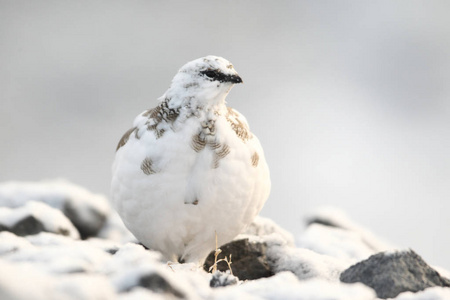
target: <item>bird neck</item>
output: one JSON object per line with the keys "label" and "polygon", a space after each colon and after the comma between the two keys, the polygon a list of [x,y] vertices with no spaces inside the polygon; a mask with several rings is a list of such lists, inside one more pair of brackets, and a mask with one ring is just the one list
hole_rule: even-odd
{"label": "bird neck", "polygon": [[212,93],[208,92],[198,91],[194,93],[185,93],[181,95],[178,93],[171,93],[170,89],[161,97],[161,101],[167,101],[168,107],[171,109],[175,109],[188,108],[192,111],[201,110],[210,111],[221,110],[222,108],[226,109],[226,98],[228,91],[225,92],[221,91],[216,93]]}

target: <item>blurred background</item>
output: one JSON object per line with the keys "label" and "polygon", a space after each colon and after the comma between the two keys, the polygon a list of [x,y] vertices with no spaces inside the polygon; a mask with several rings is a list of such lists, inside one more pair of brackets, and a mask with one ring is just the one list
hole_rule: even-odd
{"label": "blurred background", "polygon": [[272,194],[261,214],[270,218],[297,235],[302,232],[305,214],[322,205],[340,207],[353,219],[399,247],[411,247],[430,263],[450,269],[450,187],[450,2],[446,1],[168,1],[0,1],[0,180],[34,180],[62,177],[100,193],[109,194],[110,168],[118,141],[138,113],[157,104],[156,99],[164,93],[178,69],[188,61],[211,54],[225,57],[232,62],[246,83],[236,86],[228,97],[228,103],[246,116],[252,130],[261,139],[271,171]]}

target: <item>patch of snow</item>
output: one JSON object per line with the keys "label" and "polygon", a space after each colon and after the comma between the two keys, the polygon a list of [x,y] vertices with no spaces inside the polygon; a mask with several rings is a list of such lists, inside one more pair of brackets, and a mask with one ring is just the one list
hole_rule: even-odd
{"label": "patch of snow", "polygon": [[42,233],[34,236],[30,236],[28,240],[32,246],[24,247],[20,248],[20,251],[13,251],[0,256],[3,260],[16,263],[31,263],[41,270],[51,274],[57,274],[83,272],[99,272],[106,261],[110,259],[110,254],[98,248],[86,241],[78,241],[49,233]]}
{"label": "patch of snow", "polygon": [[77,300],[81,299],[85,300],[112,299],[117,299],[115,291],[109,280],[105,277],[97,274],[71,274],[62,276],[57,280],[53,280],[54,290],[65,296],[59,299],[70,299]]}
{"label": "patch of snow", "polygon": [[35,246],[73,246],[74,244],[74,240],[65,236],[64,236],[57,234],[46,232],[41,232],[41,233],[24,237],[25,239]]}
{"label": "patch of snow", "polygon": [[158,293],[152,292],[152,291],[145,288],[139,287],[134,287],[130,292],[126,293],[119,294],[119,299],[122,300],[166,300],[168,299],[166,295]]}
{"label": "patch of snow", "polygon": [[120,272],[120,270],[139,265],[152,264],[161,264],[163,261],[162,256],[159,252],[150,250],[146,250],[143,246],[137,244],[129,243],[119,248],[117,252],[113,256],[113,258],[105,268],[103,271],[104,273],[109,274],[117,272]]}
{"label": "patch of snow", "polygon": [[[254,220],[241,234],[244,235],[251,235],[263,237],[264,236],[270,235],[275,233],[279,235],[289,246],[294,246],[294,236],[289,232],[284,229],[270,219],[259,216],[257,216]],[[234,240],[240,239],[239,236]]]}
{"label": "patch of snow", "polygon": [[393,299],[400,300],[446,300],[450,299],[450,288],[440,287],[432,287],[425,289],[425,290],[414,293],[410,292],[405,292],[400,294],[395,298]]}
{"label": "patch of snow", "polygon": [[239,288],[235,287],[227,287],[223,288],[216,288],[215,292],[214,293],[210,299],[215,300],[225,300],[236,299],[255,300],[259,300],[270,299],[268,298],[264,298],[260,296],[256,295],[254,295]]}
{"label": "patch of snow", "polygon": [[54,282],[50,276],[44,273],[30,263],[11,263],[0,259],[0,299],[6,299],[10,300],[17,299],[27,299],[44,300],[61,298],[62,295],[53,289],[53,284]]}
{"label": "patch of snow", "polygon": [[195,292],[197,296],[193,299],[201,298],[199,299],[209,299],[213,296],[213,291],[210,287],[210,282],[213,275],[204,271],[202,267],[195,263],[191,263],[183,264],[176,263],[170,265],[166,264],[166,266],[173,274],[177,274],[179,280],[183,280],[187,285],[185,288],[191,287],[189,288]]}
{"label": "patch of snow", "polygon": [[43,272],[35,265],[29,262],[15,263],[11,263],[0,259],[0,268],[3,272],[0,272],[0,299],[16,300],[29,299],[39,300],[66,299],[70,300],[81,299],[116,299],[114,291],[108,280],[102,276],[90,274],[65,274],[55,277]]}
{"label": "patch of snow", "polygon": [[0,233],[0,257],[6,254],[14,252],[17,252],[23,249],[29,248],[33,248],[34,247],[29,241],[24,238],[20,237],[17,236],[12,233],[5,231],[1,232]]}
{"label": "patch of snow", "polygon": [[376,298],[375,292],[371,289],[361,284],[345,284],[338,282],[332,283],[328,281],[319,279],[311,280],[301,281],[293,274],[289,272],[282,272],[270,277],[252,281],[246,282],[236,287],[232,286],[224,288],[215,299],[260,299],[283,300],[297,299],[320,300],[326,300],[330,299],[337,300],[372,300]]}
{"label": "patch of snow", "polygon": [[162,270],[167,271],[161,266],[162,262],[162,255],[155,251],[146,250],[143,246],[130,243],[123,246],[113,255],[111,260],[106,264],[104,266],[102,272],[107,275],[112,279],[113,284],[118,292],[124,291],[138,285],[138,281],[143,271],[151,271],[148,269],[154,269],[155,271]]}
{"label": "patch of snow", "polygon": [[209,297],[211,290],[209,286],[209,282],[211,275],[206,273],[194,264],[180,264],[176,263],[170,264],[162,261],[162,255],[158,252],[149,250],[145,250],[142,246],[134,244],[127,244],[119,249],[102,271],[109,276],[117,292],[122,292],[136,288],[139,284],[139,280],[144,277],[156,274],[164,279],[175,290],[185,295],[188,299],[192,298],[194,299],[199,298],[198,294],[203,295],[201,298],[205,298]]}

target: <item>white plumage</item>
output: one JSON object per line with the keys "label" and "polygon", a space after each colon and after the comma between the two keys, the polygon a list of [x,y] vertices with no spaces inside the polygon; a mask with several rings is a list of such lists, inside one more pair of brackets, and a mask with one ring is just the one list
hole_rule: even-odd
{"label": "white plumage", "polygon": [[124,135],[119,143],[112,169],[113,173],[111,191],[113,203],[127,228],[137,237],[140,242],[149,248],[161,251],[169,259],[180,259],[186,261],[199,261],[215,248],[215,231],[220,245],[229,242],[249,224],[260,211],[270,192],[270,181],[269,172],[259,140],[250,131],[245,117],[235,110],[226,106],[225,99],[234,84],[243,82],[231,63],[220,57],[208,56],[188,63],[179,70],[157,107],[145,111],[136,117],[132,128]]}

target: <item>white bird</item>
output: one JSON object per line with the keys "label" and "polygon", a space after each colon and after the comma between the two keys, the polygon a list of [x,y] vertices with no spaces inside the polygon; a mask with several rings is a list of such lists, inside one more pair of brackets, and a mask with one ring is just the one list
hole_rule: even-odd
{"label": "white bird", "polygon": [[234,84],[243,83],[232,64],[222,57],[208,56],[187,63],[178,72],[157,106],[138,115],[135,119],[132,128],[125,133],[118,145],[113,167],[111,194],[114,205],[127,228],[148,248],[160,251],[167,259],[189,262],[199,262],[215,249],[216,234],[220,245],[229,242],[251,223],[262,208],[269,195],[271,186],[268,167],[259,140],[250,131],[245,117],[235,110],[226,106],[225,98]]}

